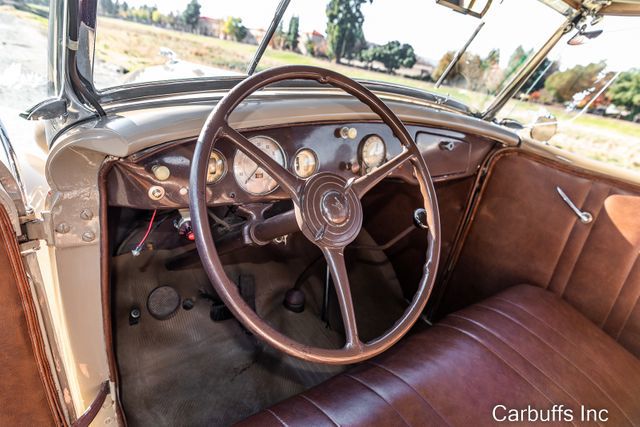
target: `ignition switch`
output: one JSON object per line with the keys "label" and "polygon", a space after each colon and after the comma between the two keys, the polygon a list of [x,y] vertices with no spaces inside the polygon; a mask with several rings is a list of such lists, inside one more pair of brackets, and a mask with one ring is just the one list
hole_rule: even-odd
{"label": "ignition switch", "polygon": [[183,237],[190,241],[194,241],[195,237],[192,226],[189,210],[183,209],[178,211],[181,216],[174,221],[174,225],[178,231],[178,234]]}

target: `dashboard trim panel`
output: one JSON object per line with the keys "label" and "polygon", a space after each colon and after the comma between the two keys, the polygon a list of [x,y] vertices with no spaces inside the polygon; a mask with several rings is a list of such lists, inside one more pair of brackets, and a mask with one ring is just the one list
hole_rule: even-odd
{"label": "dashboard trim panel", "polygon": [[[191,159],[196,141],[189,138],[153,147],[115,162],[108,180],[109,205],[144,209],[183,208],[188,207],[188,179]],[[283,150],[287,168],[292,169],[291,159],[303,148],[309,148],[315,153],[319,166],[316,173],[329,171],[348,178],[358,176],[362,173],[359,151],[364,140],[371,135],[379,135],[386,144],[386,161],[400,153],[402,147],[388,127],[378,122],[356,122],[347,124],[356,128],[360,137],[353,139],[343,139],[336,135],[336,131],[344,122],[309,125],[298,125],[282,127],[264,127],[242,132],[246,137],[265,136],[276,141]],[[426,161],[435,182],[462,178],[472,175],[477,171],[482,160],[495,144],[490,140],[458,132],[408,124],[408,129],[415,139]],[[211,206],[270,202],[289,198],[279,187],[266,194],[252,194],[242,189],[234,177],[233,166],[236,150],[233,144],[218,144],[215,148],[227,159],[227,172],[217,183],[207,186],[207,198]],[[411,168],[407,165],[389,177],[411,183],[416,183]],[[158,181],[152,173],[153,166],[164,165],[171,169],[171,180]],[[166,195],[160,200],[152,200],[146,195],[150,186],[163,186]],[[442,148],[450,145],[450,149]]]}

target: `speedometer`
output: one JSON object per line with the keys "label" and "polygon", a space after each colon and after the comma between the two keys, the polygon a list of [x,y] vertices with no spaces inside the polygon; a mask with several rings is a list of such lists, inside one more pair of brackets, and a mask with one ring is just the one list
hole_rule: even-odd
{"label": "speedometer", "polygon": [[[233,167],[234,176],[239,186],[247,192],[256,195],[264,195],[273,191],[277,186],[277,182],[270,176],[258,165],[245,154],[238,150],[234,158]],[[283,151],[279,144],[272,138],[265,136],[256,136],[249,139],[253,144],[268,155],[283,167],[285,164],[285,156]]]}
{"label": "speedometer", "polygon": [[374,169],[379,166],[384,162],[386,155],[386,145],[380,136],[376,135],[367,136],[362,143],[360,149],[360,153],[361,161],[365,168],[365,172]]}

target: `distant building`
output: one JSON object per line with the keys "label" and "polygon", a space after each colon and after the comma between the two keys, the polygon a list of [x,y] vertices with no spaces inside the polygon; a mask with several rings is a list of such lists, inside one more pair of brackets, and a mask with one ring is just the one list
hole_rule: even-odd
{"label": "distant building", "polygon": [[309,46],[313,46],[313,56],[328,57],[328,46],[327,41],[324,35],[315,30],[309,33],[303,33],[300,38],[299,48],[303,54],[307,55],[311,55],[311,52],[309,52]]}
{"label": "distant building", "polygon": [[264,38],[266,34],[266,30],[262,28],[255,29],[249,28],[245,37],[242,41],[244,43],[256,45],[260,44]]}
{"label": "distant building", "polygon": [[213,18],[202,16],[198,19],[197,32],[202,35],[220,38],[221,34],[221,30],[224,24],[224,19]]}

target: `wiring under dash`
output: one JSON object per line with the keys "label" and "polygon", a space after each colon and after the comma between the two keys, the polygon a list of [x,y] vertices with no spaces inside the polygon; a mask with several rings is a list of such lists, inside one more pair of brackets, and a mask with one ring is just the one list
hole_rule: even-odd
{"label": "wiring under dash", "polygon": [[143,246],[151,231],[156,216],[157,210],[154,210],[150,220],[149,223],[148,227],[144,235],[140,241],[136,246],[131,252],[133,256],[139,256],[143,249]]}

